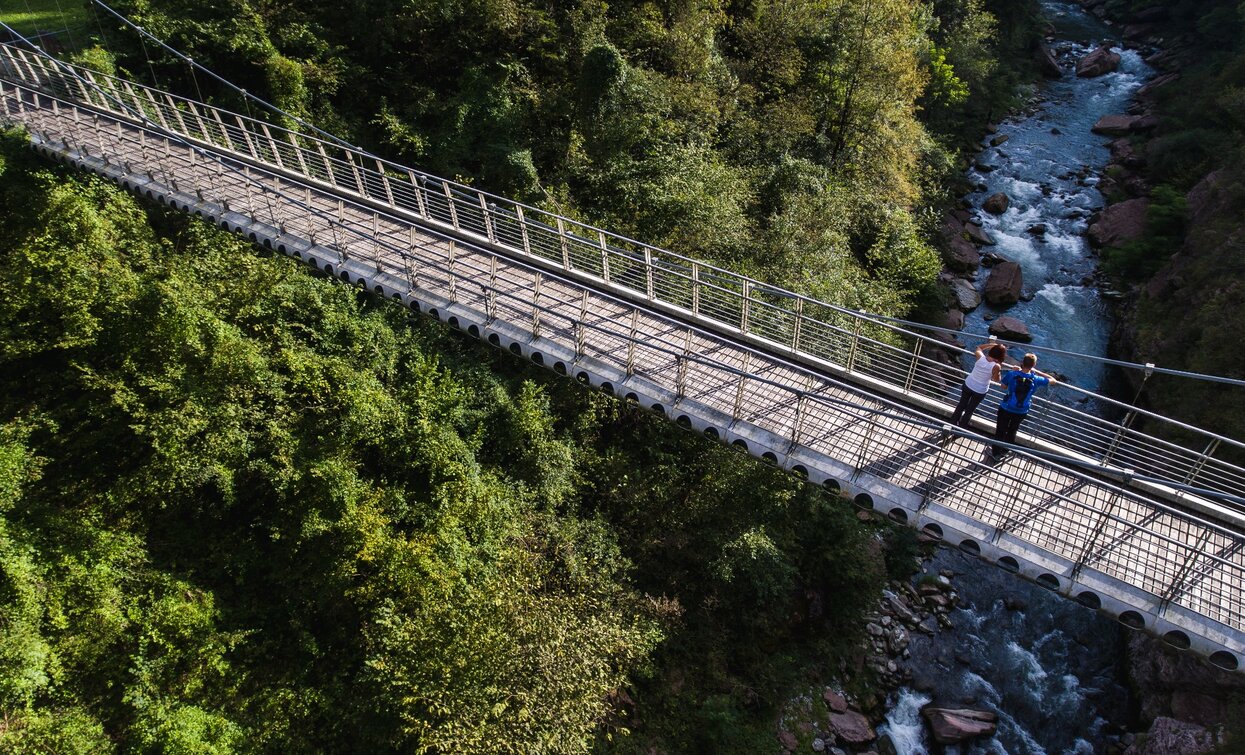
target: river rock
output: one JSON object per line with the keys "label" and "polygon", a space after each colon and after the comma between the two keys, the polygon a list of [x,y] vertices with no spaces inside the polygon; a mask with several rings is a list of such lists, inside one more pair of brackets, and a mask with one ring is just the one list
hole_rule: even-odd
{"label": "river rock", "polygon": [[783,749],[789,752],[794,752],[798,747],[798,739],[792,732],[786,731],[781,731],[778,735],[779,742]]}
{"label": "river rock", "polygon": [[1077,77],[1091,78],[1115,71],[1118,67],[1121,59],[1119,54],[1111,51],[1109,45],[1103,45],[1084,57],[1077,63],[1076,72]]}
{"label": "river rock", "polygon": [[877,751],[878,755],[899,755],[897,748],[890,734],[891,733],[884,733],[879,736],[877,744]]}
{"label": "river rock", "polygon": [[981,297],[972,283],[966,280],[957,278],[953,280],[950,286],[950,290],[956,307],[965,312],[973,311],[981,302]]}
{"label": "river rock", "polygon": [[959,743],[980,736],[993,736],[997,727],[997,715],[991,712],[971,709],[950,709],[927,706],[921,711],[931,728],[935,741],[943,745]]}
{"label": "river rock", "polygon": [[1125,755],[1195,755],[1208,752],[1215,748],[1215,737],[1204,727],[1166,717],[1160,717],[1155,719],[1146,736],[1138,740],[1125,751]]}
{"label": "river rock", "polygon": [[1093,133],[1111,136],[1122,136],[1134,132],[1134,125],[1141,117],[1119,114],[1109,114],[1103,116],[1090,128]]}
{"label": "river rock", "polygon": [[842,713],[848,711],[848,706],[846,698],[841,693],[828,688],[823,691],[823,700],[832,712]]}
{"label": "river rock", "polygon": [[1028,227],[1026,230],[1030,235],[1039,236],[1044,236],[1047,231],[1047,225],[1042,223],[1038,223]]}
{"label": "river rock", "polygon": [[950,240],[945,244],[943,258],[948,268],[956,272],[971,272],[981,265],[981,254],[973,244],[962,237]]}
{"label": "river rock", "polygon": [[968,222],[963,227],[963,232],[968,236],[969,240],[979,245],[993,245],[997,243],[995,239],[983,229],[980,224],[973,222]]}
{"label": "river rock", "polygon": [[1110,206],[1103,210],[1098,219],[1088,229],[1089,240],[1095,247],[1114,246],[1140,238],[1145,229],[1145,219],[1149,204],[1146,198],[1134,198]]}
{"label": "river rock", "polygon": [[988,329],[989,333],[1002,339],[1006,340],[1029,343],[1033,338],[1026,324],[1017,318],[1006,316],[1002,316],[992,321]]}
{"label": "river rock", "polygon": [[1063,74],[1062,69],[1050,48],[1046,45],[1039,42],[1034,46],[1034,60],[1036,61],[1039,72],[1044,76],[1048,78],[1055,79],[1061,78]]}
{"label": "river rock", "polygon": [[1180,74],[1176,72],[1170,72],[1158,76],[1136,90],[1135,96],[1143,98],[1147,97],[1156,90],[1173,82],[1179,78]]}
{"label": "river rock", "polygon": [[1005,143],[1009,140],[1009,136],[1005,134],[1000,134],[1002,135],[997,135],[992,138],[989,143],[991,147],[997,147]]}
{"label": "river rock", "polygon": [[867,718],[859,712],[849,710],[842,713],[829,713],[829,728],[839,739],[850,745],[861,745],[873,740],[876,736]]}
{"label": "river rock", "polygon": [[965,314],[961,309],[952,308],[945,311],[941,325],[945,329],[953,331],[958,331],[964,329],[965,319]]}
{"label": "river rock", "polygon": [[983,203],[983,209],[988,212],[995,215],[1001,215],[1008,209],[1010,202],[1009,198],[1006,194],[999,192],[988,197]]}
{"label": "river rock", "polygon": [[986,282],[984,290],[984,298],[987,303],[1000,306],[1008,306],[1018,301],[1023,287],[1023,274],[1019,265],[1015,262],[1005,261],[994,265]]}

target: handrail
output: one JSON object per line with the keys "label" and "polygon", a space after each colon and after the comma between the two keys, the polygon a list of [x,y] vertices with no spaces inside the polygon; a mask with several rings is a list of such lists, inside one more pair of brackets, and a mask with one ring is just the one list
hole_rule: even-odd
{"label": "handrail", "polygon": [[[405,210],[387,212],[360,199],[346,198],[352,210],[373,218],[371,228],[343,220],[311,202],[311,192],[333,195],[316,181],[291,181],[281,172],[213,154],[214,163],[198,170],[216,171],[217,189],[229,189],[227,179],[242,187],[241,198],[248,216],[276,230],[297,223],[314,238],[318,228],[331,228],[338,255],[374,265],[376,272],[410,280],[411,262],[440,255],[436,269],[447,278],[450,292],[474,287],[509,302],[517,313],[531,312],[532,328],[540,321],[602,333],[608,341],[629,342],[649,359],[628,358],[636,379],[669,386],[670,365],[684,361],[739,385],[740,396],[750,387],[750,396],[765,398],[766,390],[777,391],[814,408],[823,427],[827,417],[845,417],[864,427],[837,433],[857,443],[858,468],[868,469],[880,461],[865,462],[871,452],[915,449],[962,466],[973,477],[990,475],[1007,486],[995,486],[996,491],[1026,489],[1041,495],[1043,515],[1057,516],[1070,535],[1056,543],[1028,525],[1037,512],[998,512],[981,522],[1021,541],[1063,556],[1074,564],[1073,579],[1085,568],[1128,575],[1129,583],[1163,603],[1179,605],[1238,631],[1245,629],[1245,619],[1237,602],[1214,602],[1193,587],[1209,579],[1226,590],[1245,579],[1245,566],[1219,554],[1238,552],[1245,543],[1245,533],[1114,484],[1091,479],[1100,496],[1077,496],[1053,483],[1055,473],[1083,480],[1083,472],[1018,448],[1018,458],[1042,464],[1047,474],[1022,476],[1002,467],[985,465],[956,449],[933,442],[927,432],[941,426],[897,401],[865,394],[851,382],[811,370],[802,363],[733,339],[732,347],[751,355],[767,372],[777,365],[805,376],[803,386],[774,379],[749,368],[747,356],[741,368],[688,350],[691,336],[722,343],[722,333],[686,320],[674,320],[651,308],[645,315],[669,321],[688,334],[681,345],[667,336],[651,336],[639,342],[620,321],[589,322],[566,313],[577,311],[577,301],[559,298],[560,307],[539,303],[540,292],[553,296],[548,286],[533,296],[488,283],[490,266],[481,260],[502,258],[514,269],[581,288],[578,275],[550,273],[541,259],[505,256],[488,243],[465,243],[460,235],[421,225],[419,232],[441,243],[398,244],[388,228],[377,234],[378,223],[405,228],[412,223]],[[766,405],[742,404],[737,400],[731,419],[753,423],[810,449],[819,440],[802,429],[798,412],[790,423],[766,410]],[[158,122],[138,123],[137,147],[144,154],[161,151],[155,138],[149,145],[142,134],[162,135]],[[926,499],[951,505],[955,487],[927,480]],[[637,307],[632,297],[593,287],[592,296],[626,307]],[[1130,543],[1147,548],[1148,563],[1133,565],[1124,548]],[[112,123],[83,123],[99,135],[112,132]],[[831,387],[858,397],[854,402],[827,395]],[[618,361],[618,354],[599,350],[596,359]],[[1202,551],[1213,540],[1219,552]],[[900,440],[900,446],[888,445],[887,436]],[[296,208],[294,213],[282,212],[283,204]],[[178,173],[163,176],[176,184]],[[117,140],[124,140],[118,119]],[[901,420],[898,428],[883,419]],[[69,101],[76,118],[79,106]]]}
{"label": "handrail", "polygon": [[[930,346],[954,352],[955,347],[882,318],[825,303],[551,213],[272,124],[121,79],[74,67],[76,79],[19,49],[4,44],[0,61],[12,77],[116,113],[119,107],[82,82],[147,115],[165,131],[225,148],[245,159],[303,177],[390,208],[416,214],[466,237],[502,247],[652,304],[676,309],[755,344],[796,358],[831,362],[846,376],[879,382],[936,412],[963,377],[964,370],[929,357]],[[1117,424],[1039,395],[1035,400],[1035,412],[1044,417],[1039,438],[1069,450],[1147,476],[1233,496],[1245,493],[1245,469],[1222,458],[1225,448],[1245,451],[1245,443],[1073,386],[1065,387],[1122,410],[1125,419]],[[1130,425],[1139,417],[1201,437],[1200,451],[1134,430]],[[1146,444],[1156,453],[1140,453],[1135,449]],[[911,349],[900,348],[895,342],[909,341]]]}

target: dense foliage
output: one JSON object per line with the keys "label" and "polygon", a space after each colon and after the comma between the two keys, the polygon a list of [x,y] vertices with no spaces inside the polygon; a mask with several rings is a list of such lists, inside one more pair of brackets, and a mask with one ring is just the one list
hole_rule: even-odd
{"label": "dense foliage", "polygon": [[[937,304],[938,256],[928,242],[934,203],[956,168],[955,147],[1013,95],[1019,67],[997,64],[996,55],[1026,52],[1035,28],[1028,2],[869,0],[684,0],[546,3],[529,0],[286,2],[279,0],[123,0],[118,7],[146,28],[253,93],[387,155],[596,223],[612,230],[847,305],[898,315]],[[226,99],[232,96],[201,74],[192,82],[185,63],[139,45],[134,34],[106,23],[108,47],[124,68],[172,87]]]}
{"label": "dense foliage", "polygon": [[530,368],[357,291],[260,252],[202,223],[137,202],[94,178],[70,178],[41,166],[9,135],[0,172],[0,626],[0,752],[463,751],[580,751],[597,741],[687,749],[705,738],[745,752],[766,727],[765,713],[801,669],[843,658],[855,643],[858,620],[885,578],[880,551],[846,505],[730,450]]}
{"label": "dense foliage", "polygon": [[[1180,79],[1155,91],[1160,124],[1151,136],[1135,139],[1135,149],[1146,158],[1148,176],[1153,184],[1145,234],[1140,240],[1104,253],[1104,267],[1135,288],[1135,300],[1127,315],[1133,334],[1130,357],[1203,373],[1245,378],[1245,352],[1230,347],[1245,316],[1245,239],[1242,222],[1245,217],[1245,6],[1232,0],[1181,0],[1162,3]],[[1234,438],[1245,438],[1245,394],[1219,386],[1158,378],[1148,385],[1144,397],[1159,411]],[[1122,16],[1156,3],[1139,2],[1115,8]]]}

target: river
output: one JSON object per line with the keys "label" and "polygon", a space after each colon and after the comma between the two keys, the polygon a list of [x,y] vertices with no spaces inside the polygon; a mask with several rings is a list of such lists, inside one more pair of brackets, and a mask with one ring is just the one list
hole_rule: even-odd
{"label": "river", "polygon": [[[933,636],[914,635],[910,649],[913,684],[893,696],[883,732],[889,733],[900,755],[938,753],[920,719],[919,708],[929,702],[946,707],[972,707],[997,712],[1000,722],[996,737],[946,752],[967,755],[986,753],[1014,755],[1103,752],[1128,717],[1129,697],[1121,667],[1123,631],[1115,621],[956,551],[944,548],[925,566],[927,574],[948,571],[963,603],[952,615],[954,626]],[[968,197],[976,208],[995,191],[1009,195],[1011,207],[999,217],[980,211],[984,229],[998,242],[992,250],[1022,265],[1028,299],[1004,310],[984,305],[966,316],[965,331],[984,334],[990,318],[1006,313],[1027,323],[1036,345],[1085,354],[1105,355],[1112,325],[1110,308],[1092,283],[1097,261],[1085,238],[1089,216],[1105,202],[1095,186],[1109,159],[1108,139],[1091,133],[1091,127],[1102,115],[1125,112],[1133,92],[1153,74],[1137,51],[1123,50],[1119,71],[1095,79],[1076,78],[1069,65],[1105,40],[1119,45],[1119,35],[1073,3],[1048,0],[1041,5],[1056,31],[1053,46],[1065,69],[1064,78],[1043,84],[1034,108],[1003,123],[987,140],[968,177],[979,189]],[[1051,355],[1040,366],[1061,373],[1075,385],[1099,391],[1112,377],[1100,363]],[[1046,226],[1044,235],[1030,232],[1038,224]],[[999,135],[1007,139],[997,146],[987,146]]]}

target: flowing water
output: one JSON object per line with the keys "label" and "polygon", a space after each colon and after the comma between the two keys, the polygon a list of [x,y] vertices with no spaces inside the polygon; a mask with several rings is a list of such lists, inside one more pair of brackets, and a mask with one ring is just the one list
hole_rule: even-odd
{"label": "flowing water", "polygon": [[[962,755],[985,753],[1023,755],[1102,752],[1127,715],[1129,695],[1121,680],[1122,629],[1112,620],[956,551],[942,549],[926,567],[932,573],[949,569],[964,605],[952,613],[953,627],[934,636],[914,635],[911,650],[912,687],[896,694],[884,727],[901,755],[940,752],[930,741],[919,712],[924,704],[992,710],[1000,716],[996,737],[946,752]],[[1092,79],[1077,79],[1068,66],[1106,40],[1119,43],[1115,33],[1072,3],[1047,0],[1042,7],[1056,29],[1053,46],[1065,68],[1064,78],[1043,85],[1035,109],[998,127],[1006,142],[982,150],[969,177],[980,189],[968,198],[977,206],[994,192],[1006,192],[1012,203],[1001,217],[979,212],[985,229],[998,243],[989,248],[1020,264],[1030,299],[1004,310],[984,305],[966,317],[965,331],[985,334],[991,317],[1005,313],[1026,322],[1038,346],[1105,356],[1112,314],[1092,281],[1097,261],[1085,238],[1089,216],[1105,202],[1095,186],[1109,159],[1108,139],[1090,132],[1101,115],[1125,112],[1133,92],[1152,74],[1139,53],[1123,49],[1119,71]],[[1104,367],[1092,361],[1043,356],[1041,367],[1060,372],[1076,385],[1097,391],[1110,379]],[[1045,224],[1045,235],[1029,232],[1037,224]],[[976,283],[984,285],[985,270]]]}
{"label": "flowing water", "polygon": [[[1035,345],[1079,353],[1105,355],[1111,327],[1110,309],[1092,282],[1098,260],[1085,239],[1091,214],[1105,203],[1096,187],[1097,177],[1107,165],[1110,139],[1090,132],[1093,125],[1102,115],[1125,112],[1133,92],[1153,74],[1138,51],[1117,49],[1122,58],[1118,71],[1091,79],[1077,78],[1070,69],[1071,62],[1090,52],[1102,41],[1115,41],[1115,33],[1072,3],[1047,1],[1042,8],[1057,30],[1053,46],[1066,70],[1062,79],[1043,84],[1036,110],[1000,124],[997,136],[1008,137],[1004,143],[981,151],[968,178],[981,188],[967,198],[977,208],[991,193],[1004,192],[1012,202],[1001,217],[978,211],[983,227],[998,243],[982,251],[995,251],[1022,266],[1027,300],[1005,309],[984,304],[966,316],[965,331],[982,334],[989,328],[986,318],[1006,313],[1027,323]],[[1107,376],[1100,363],[1055,356],[1043,359],[1043,366],[1065,374],[1071,383],[1094,391],[1102,386]],[[1037,236],[1029,230],[1043,224],[1046,232]],[[988,271],[978,274],[978,286],[983,287]]]}

